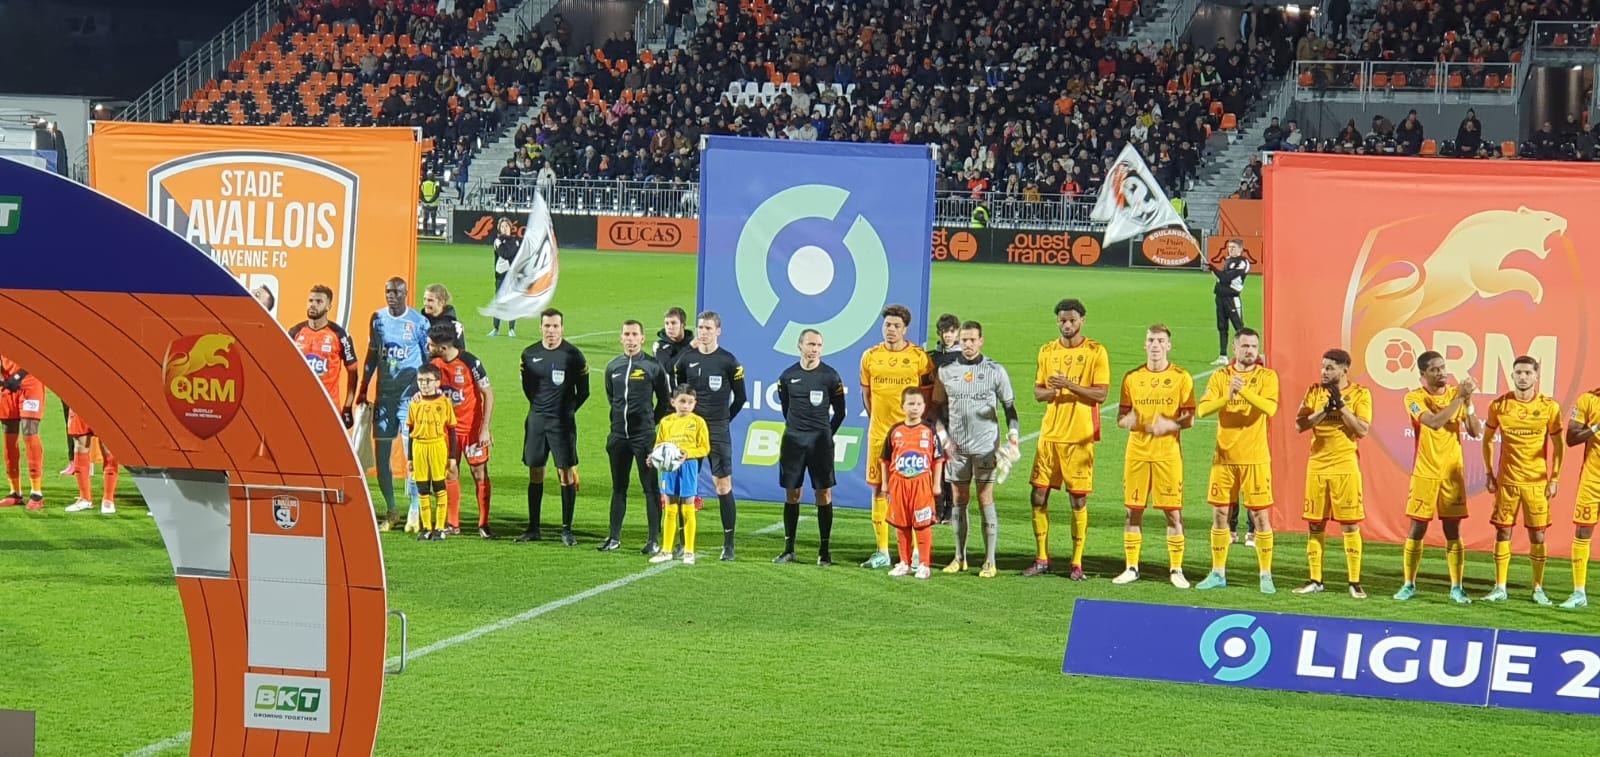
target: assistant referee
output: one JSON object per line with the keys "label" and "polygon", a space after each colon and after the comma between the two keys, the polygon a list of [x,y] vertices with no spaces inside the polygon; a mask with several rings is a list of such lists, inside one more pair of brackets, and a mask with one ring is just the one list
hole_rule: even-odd
{"label": "assistant referee", "polygon": [[846,417],[845,388],[839,373],[821,361],[823,342],[822,334],[812,328],[801,332],[798,344],[801,359],[780,375],[778,397],[785,422],[779,457],[780,483],[786,493],[783,517],[785,549],[773,562],[781,564],[795,562],[795,541],[804,481],[808,474],[815,494],[819,532],[818,566],[832,566],[830,543],[833,516],[831,490],[835,483],[835,460],[834,437]]}

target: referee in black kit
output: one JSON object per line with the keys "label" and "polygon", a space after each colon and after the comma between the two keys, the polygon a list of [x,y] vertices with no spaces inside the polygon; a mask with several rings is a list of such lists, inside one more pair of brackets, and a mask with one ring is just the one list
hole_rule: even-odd
{"label": "referee in black kit", "polygon": [[661,518],[657,473],[645,463],[654,443],[657,418],[668,404],[668,379],[660,363],[642,351],[644,336],[642,324],[635,320],[625,320],[622,325],[620,335],[623,353],[612,359],[606,367],[604,381],[610,412],[610,432],[606,444],[611,473],[612,489],[608,538],[598,547],[598,551],[611,551],[620,547],[620,533],[626,513],[630,474],[636,469],[644,496],[648,527],[648,538],[640,553],[652,557],[659,549]]}
{"label": "referee in black kit", "polygon": [[1212,271],[1217,280],[1214,286],[1216,310],[1216,324],[1219,335],[1219,356],[1212,364],[1216,366],[1226,366],[1229,362],[1229,329],[1230,323],[1235,334],[1245,327],[1242,315],[1242,296],[1245,280],[1251,268],[1250,262],[1244,255],[1242,239],[1234,238],[1228,240],[1225,246],[1226,258]]}
{"label": "referee in black kit", "polygon": [[732,419],[742,410],[747,398],[746,380],[743,366],[731,352],[720,347],[721,319],[718,313],[706,310],[697,317],[696,338],[689,348],[679,354],[672,368],[674,388],[687,386],[695,392],[697,400],[695,411],[707,424],[710,440],[708,462],[719,504],[724,538],[721,561],[735,560],[734,545],[736,510],[732,479],[733,449],[730,426]]}
{"label": "referee in black kit", "polygon": [[568,547],[577,544],[572,529],[578,484],[577,429],[575,415],[590,395],[589,371],[585,357],[574,345],[564,340],[564,318],[560,310],[549,308],[541,312],[541,340],[526,347],[521,354],[521,379],[524,393],[529,402],[529,411],[525,423],[523,461],[530,473],[527,496],[529,523],[527,530],[514,540],[520,542],[541,541],[541,516],[546,464],[553,456],[560,486],[562,517],[561,541]]}
{"label": "referee in black kit", "polygon": [[795,562],[795,541],[804,481],[808,473],[815,495],[819,533],[818,566],[832,566],[830,543],[833,516],[831,490],[835,483],[835,460],[834,437],[846,417],[845,388],[838,372],[821,362],[823,339],[821,332],[806,328],[799,337],[800,360],[784,371],[779,380],[778,396],[786,426],[780,448],[780,484],[786,491],[783,519],[786,548],[772,561],[779,564]]}

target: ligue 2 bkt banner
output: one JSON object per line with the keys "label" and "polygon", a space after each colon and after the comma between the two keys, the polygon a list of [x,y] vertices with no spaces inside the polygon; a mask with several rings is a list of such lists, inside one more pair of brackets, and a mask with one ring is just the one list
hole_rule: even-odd
{"label": "ligue 2 bkt banner", "polygon": [[[1265,172],[1266,243],[1275,258],[1266,283],[1267,362],[1281,373],[1282,402],[1271,432],[1277,523],[1298,531],[1309,435],[1295,433],[1293,418],[1306,389],[1317,381],[1322,351],[1341,346],[1353,356],[1350,378],[1373,393],[1373,430],[1360,444],[1367,533],[1385,541],[1403,541],[1409,526],[1405,508],[1416,440],[1402,399],[1421,384],[1415,358],[1428,349],[1443,354],[1452,384],[1469,375],[1480,387],[1474,401],[1479,417],[1485,417],[1490,400],[1511,390],[1512,364],[1518,355],[1534,356],[1542,366],[1538,391],[1559,402],[1567,423],[1578,396],[1600,383],[1600,306],[1591,297],[1600,278],[1600,217],[1592,206],[1600,191],[1600,166],[1543,162],[1382,159],[1277,153]],[[1469,549],[1490,549],[1493,498],[1485,489],[1481,441],[1463,434],[1469,513],[1462,531]],[[1568,551],[1583,448],[1568,448],[1558,495],[1551,503],[1551,556]],[[1521,522],[1515,530],[1518,550],[1527,548]],[[1442,544],[1439,528],[1432,528],[1429,540]]]}
{"label": "ligue 2 bkt banner", "polygon": [[882,340],[879,313],[889,303],[905,304],[914,312],[909,339],[927,332],[935,164],[926,146],[865,145],[709,136],[703,155],[698,309],[717,311],[723,320],[722,345],[742,361],[749,390],[748,404],[732,425],[735,494],[744,498],[782,502],[777,463],[783,425],[776,384],[781,373],[798,359],[798,336],[807,327],[823,333],[824,363],[837,370],[846,388],[849,418],[836,436],[837,504],[855,507],[871,505],[864,473],[875,457],[865,448],[867,421],[859,394],[861,353]]}
{"label": "ligue 2 bkt banner", "polygon": [[298,128],[95,122],[90,139],[90,185],[184,237],[234,274],[249,291],[264,286],[275,299],[273,315],[285,327],[305,319],[305,299],[312,285],[325,284],[335,291],[330,318],[348,328],[360,349],[365,350],[367,316],[384,306],[383,283],[393,275],[407,279],[416,295],[416,210],[422,148],[410,128]]}

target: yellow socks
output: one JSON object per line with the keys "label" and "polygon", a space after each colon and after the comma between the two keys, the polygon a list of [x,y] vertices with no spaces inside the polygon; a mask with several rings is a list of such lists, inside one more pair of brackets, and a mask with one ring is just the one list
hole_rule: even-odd
{"label": "yellow socks", "polygon": [[1220,572],[1225,571],[1232,533],[1226,529],[1210,528],[1211,568],[1212,572]]}
{"label": "yellow socks", "polygon": [[1088,526],[1088,516],[1087,507],[1071,509],[1072,524],[1071,529],[1073,541],[1072,559],[1071,564],[1081,568],[1085,545]]}
{"label": "yellow socks", "polygon": [[1573,538],[1573,592],[1587,591],[1586,587],[1589,586],[1589,539]]}
{"label": "yellow socks", "polygon": [[889,546],[889,530],[887,521],[888,509],[888,503],[886,497],[882,495],[876,495],[873,499],[871,511],[871,521],[876,541],[877,552],[887,553]]}
{"label": "yellow socks", "polygon": [[1530,547],[1530,558],[1532,565],[1532,586],[1541,587],[1543,583],[1547,554],[1546,543],[1532,543]]}
{"label": "yellow socks", "polygon": [[1307,550],[1308,572],[1311,581],[1322,582],[1323,578],[1323,560],[1326,537],[1325,533],[1308,533]]}
{"label": "yellow socks", "polygon": [[1447,543],[1447,564],[1452,587],[1457,587],[1462,585],[1464,574],[1465,553],[1463,541],[1450,539]]}
{"label": "yellow socks", "polygon": [[1169,557],[1169,570],[1181,570],[1185,551],[1185,537],[1182,533],[1175,535],[1168,535],[1166,539],[1167,549]]}
{"label": "yellow socks", "polygon": [[693,554],[695,550],[697,530],[697,511],[693,504],[682,506],[682,516],[684,532],[684,554]]}
{"label": "yellow socks", "polygon": [[1510,541],[1495,541],[1494,556],[1496,580],[1496,587],[1506,587],[1512,550]]}
{"label": "yellow socks", "polygon": [[421,495],[419,509],[421,528],[424,533],[433,530],[433,524],[432,509],[429,502],[432,496],[426,495]]}
{"label": "yellow socks", "polygon": [[445,492],[441,491],[434,495],[434,515],[435,527],[442,530],[448,527],[448,522],[446,518],[448,496]]}
{"label": "yellow socks", "polygon": [[1352,531],[1343,533],[1342,542],[1347,561],[1347,569],[1349,584],[1359,584],[1361,579],[1361,571],[1363,551],[1363,539],[1360,531]]}
{"label": "yellow socks", "polygon": [[679,504],[668,503],[663,506],[664,514],[663,532],[664,539],[662,548],[666,554],[672,554],[676,543],[679,517]]}
{"label": "yellow socks", "polygon": [[1142,532],[1136,531],[1130,532],[1124,531],[1124,547],[1126,567],[1136,569],[1139,565],[1142,542]]}
{"label": "yellow socks", "polygon": [[1573,538],[1573,592],[1587,591],[1586,587],[1589,586],[1589,539]]}
{"label": "yellow socks", "polygon": [[1272,567],[1274,548],[1274,533],[1270,531],[1258,531],[1256,535],[1256,551],[1258,559],[1259,574],[1268,575],[1272,574]]}
{"label": "yellow socks", "polygon": [[1423,556],[1424,546],[1422,540],[1407,538],[1403,548],[1403,580],[1407,585],[1415,583]]}
{"label": "yellow socks", "polygon": [[1032,517],[1034,532],[1036,536],[1037,553],[1036,560],[1047,563],[1050,559],[1048,546],[1049,526],[1048,507],[1035,505],[1032,508]]}

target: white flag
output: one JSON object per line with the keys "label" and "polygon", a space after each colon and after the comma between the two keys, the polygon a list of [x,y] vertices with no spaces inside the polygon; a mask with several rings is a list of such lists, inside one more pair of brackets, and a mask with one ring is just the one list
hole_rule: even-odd
{"label": "white flag", "polygon": [[1162,228],[1173,226],[1184,227],[1184,222],[1149,170],[1145,162],[1132,144],[1127,144],[1108,170],[1091,215],[1091,220],[1107,223],[1102,243],[1108,245]]}
{"label": "white flag", "polygon": [[559,266],[557,242],[554,235],[548,206],[540,193],[535,192],[533,206],[516,256],[512,262],[499,289],[490,303],[479,311],[482,315],[510,320],[530,318],[537,315],[547,307],[553,298],[558,280]]}

